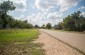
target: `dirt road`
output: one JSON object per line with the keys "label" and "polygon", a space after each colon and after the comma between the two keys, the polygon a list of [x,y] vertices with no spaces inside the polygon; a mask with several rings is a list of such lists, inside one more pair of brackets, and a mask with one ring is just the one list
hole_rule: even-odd
{"label": "dirt road", "polygon": [[76,48],[84,53],[85,53],[85,42],[84,44],[85,40],[85,34],[84,33],[80,33],[70,32],[62,32],[50,30],[43,29],[39,29],[42,31],[46,33],[47,33],[55,38],[56,38],[70,45],[71,45],[71,46]]}
{"label": "dirt road", "polygon": [[63,43],[60,41],[52,37],[45,33],[40,30],[40,33],[42,34],[40,34],[38,39],[34,42],[39,43],[40,43],[44,44],[42,48],[45,50],[45,55],[84,55],[82,54],[78,51],[70,47],[64,43]]}

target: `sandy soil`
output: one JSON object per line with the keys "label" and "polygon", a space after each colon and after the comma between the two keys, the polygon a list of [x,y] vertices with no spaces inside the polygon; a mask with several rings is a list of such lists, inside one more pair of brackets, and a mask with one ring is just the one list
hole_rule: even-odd
{"label": "sandy soil", "polygon": [[42,31],[39,32],[42,34],[40,34],[38,39],[34,42],[39,43],[41,43],[45,45],[42,47],[45,51],[45,55],[84,55],[80,53],[76,50],[63,43],[56,39],[55,39],[47,34],[42,32]]}

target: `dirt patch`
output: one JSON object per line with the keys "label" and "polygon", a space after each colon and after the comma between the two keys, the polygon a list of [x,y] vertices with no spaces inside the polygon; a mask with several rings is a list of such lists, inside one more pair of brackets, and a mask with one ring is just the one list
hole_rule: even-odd
{"label": "dirt patch", "polygon": [[45,55],[84,55],[82,54],[76,50],[63,43],[58,40],[53,38],[47,34],[42,32],[42,31],[39,32],[42,34],[40,34],[38,39],[34,42],[39,43],[40,43],[44,44],[42,48],[45,50]]}

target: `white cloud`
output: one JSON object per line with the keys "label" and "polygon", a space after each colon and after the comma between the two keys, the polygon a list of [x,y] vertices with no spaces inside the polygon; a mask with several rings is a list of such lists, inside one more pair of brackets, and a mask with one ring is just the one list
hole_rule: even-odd
{"label": "white cloud", "polygon": [[35,4],[38,9],[44,11],[42,10],[47,10],[47,11],[51,8],[56,7],[60,7],[59,10],[60,8],[60,12],[64,12],[68,10],[70,8],[77,5],[80,0],[36,0]]}
{"label": "white cloud", "polygon": [[63,20],[62,17],[63,19],[63,13],[57,12],[52,12],[54,13],[49,13],[47,16],[48,20],[51,20],[49,21],[52,25],[52,26],[56,24],[57,24]]}
{"label": "white cloud", "polygon": [[60,10],[60,12],[64,12],[68,10],[70,8],[77,5],[80,0],[59,0]]}
{"label": "white cloud", "polygon": [[[64,12],[65,12],[72,7],[77,5],[80,0],[36,0],[35,3],[35,5],[37,8],[38,9],[44,13],[46,13],[47,17],[43,16],[40,17],[36,17],[37,19],[38,20],[40,20],[41,17],[41,22],[40,23],[48,23],[49,22],[53,25],[58,23],[62,21],[63,19],[62,18],[64,14]],[[49,10],[51,9],[55,9],[56,8],[60,11],[55,12],[57,11],[53,12],[48,13]],[[43,22],[42,18],[44,17],[45,18]],[[39,24],[39,22],[39,21],[36,22]],[[44,15],[43,13],[42,15]],[[37,16],[37,15],[36,14],[36,16]]]}
{"label": "white cloud", "polygon": [[11,0],[9,1],[13,1],[15,6],[16,6],[16,10],[18,11],[25,12],[26,10],[26,1],[28,0]]}
{"label": "white cloud", "polygon": [[81,6],[78,10],[85,9],[85,6]]}
{"label": "white cloud", "polygon": [[52,19],[57,19],[62,18],[63,14],[64,13],[55,12],[53,13],[49,13],[47,16],[47,18]]}
{"label": "white cloud", "polygon": [[47,14],[47,15],[43,13],[33,14],[29,16],[25,17],[24,21],[25,20],[28,20],[28,22],[34,25],[36,25],[36,24],[40,26],[43,24],[46,24],[50,22],[52,25],[52,27],[55,23],[56,24],[62,20],[62,19],[59,18],[63,15],[62,12],[59,16],[59,13],[55,12],[56,13],[51,13]]}
{"label": "white cloud", "polygon": [[24,8],[22,9],[15,9],[16,12],[19,11],[23,13],[24,13],[28,10]]}
{"label": "white cloud", "polygon": [[25,18],[29,21],[27,22],[30,22],[34,25],[39,24],[37,25],[42,25],[43,20],[44,22],[45,16],[41,13],[37,13],[39,14],[33,14],[29,16],[28,16]]}
{"label": "white cloud", "polygon": [[17,18],[21,20],[28,20],[28,22],[34,25],[38,24],[40,26],[45,23],[47,23],[46,18],[43,13],[39,13],[37,14],[33,14],[29,16],[26,16],[26,17],[22,15],[23,16],[17,17]]}
{"label": "white cloud", "polygon": [[81,16],[85,17],[85,12],[83,12],[79,15],[83,15]]}
{"label": "white cloud", "polygon": [[55,3],[51,3],[54,1],[50,2],[49,0],[36,0],[35,4],[38,9],[42,11],[47,11],[51,8],[53,8],[56,3],[54,2]]}
{"label": "white cloud", "polygon": [[15,19],[20,20],[24,20],[25,16],[25,15],[22,14],[20,17],[14,17]]}
{"label": "white cloud", "polygon": [[[41,13],[38,13],[38,14],[33,14],[29,16],[26,16],[23,14],[20,17],[16,17],[17,19],[19,19],[19,20],[28,20],[28,22],[31,22],[34,25],[37,24],[41,26],[42,24],[45,24],[49,22],[53,25],[56,24],[59,22],[63,20],[62,18],[65,11],[66,11],[72,7],[77,5],[80,0],[35,0],[35,5],[34,4],[32,6],[33,9],[35,9],[37,7],[38,10],[40,10],[39,12]],[[21,11],[21,12],[25,12],[26,11],[26,7],[28,6],[26,5],[27,0],[10,0],[13,1],[15,6],[16,6],[16,11]],[[50,12],[49,14],[48,11],[53,8],[54,9],[57,8],[59,11],[56,12],[56,11],[55,12]],[[82,15],[84,15],[85,16],[85,13],[82,13]],[[1,2],[2,0],[0,0]],[[35,6],[37,6],[35,7]]]}

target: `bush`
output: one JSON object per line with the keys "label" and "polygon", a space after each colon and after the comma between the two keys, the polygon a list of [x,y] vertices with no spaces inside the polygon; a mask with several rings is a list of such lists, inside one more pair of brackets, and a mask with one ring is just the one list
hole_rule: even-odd
{"label": "bush", "polygon": [[51,29],[52,27],[50,23],[47,23],[46,26],[47,29]]}

